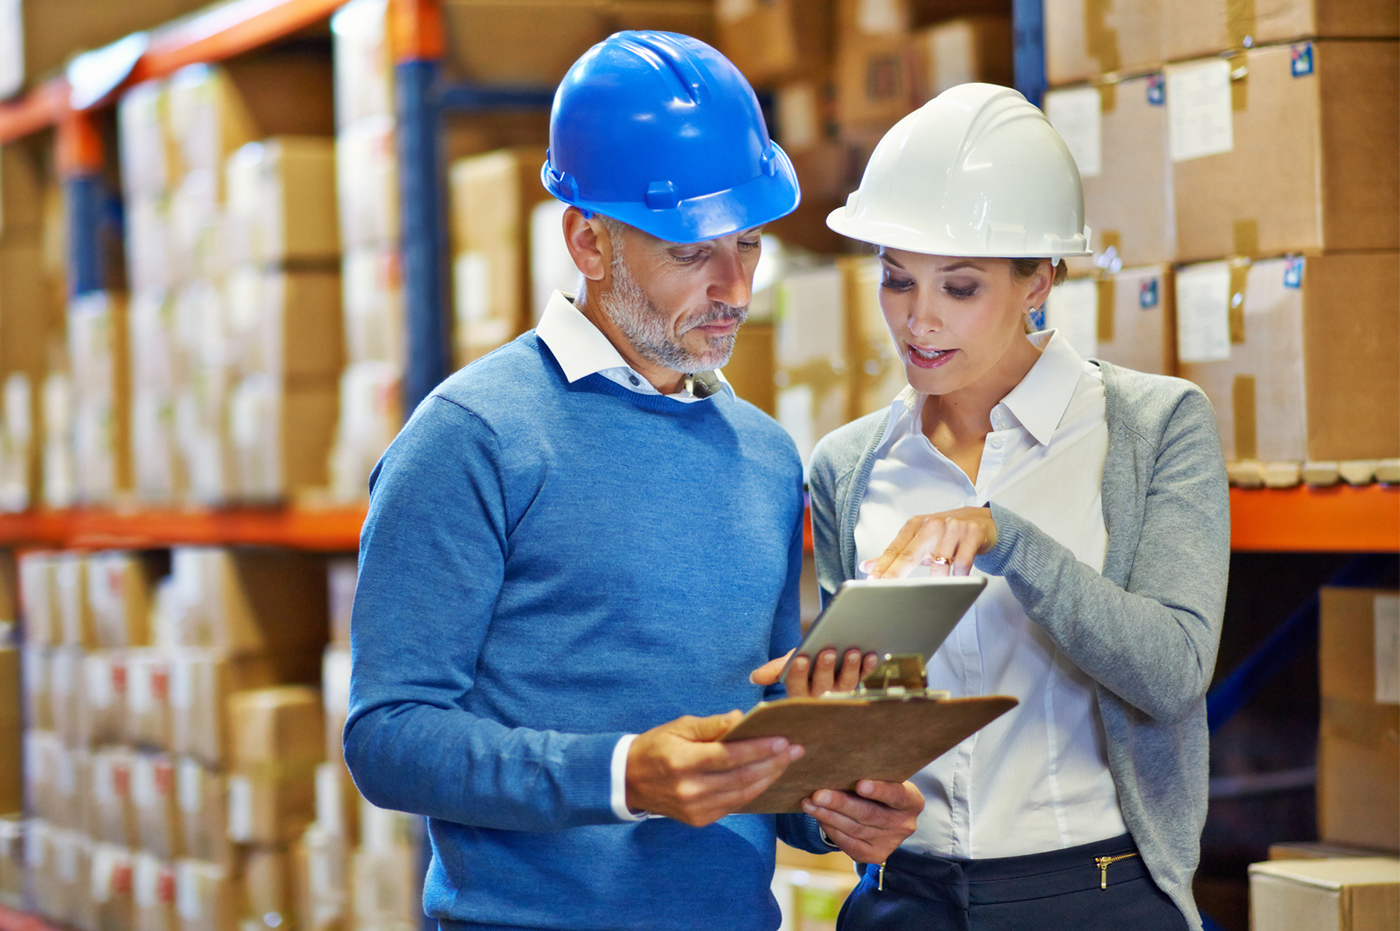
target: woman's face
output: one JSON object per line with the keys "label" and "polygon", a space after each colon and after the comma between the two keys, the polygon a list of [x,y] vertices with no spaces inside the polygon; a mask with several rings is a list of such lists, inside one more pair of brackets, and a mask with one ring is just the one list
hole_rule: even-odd
{"label": "woman's face", "polygon": [[1013,384],[1025,373],[1025,352],[1035,352],[1025,338],[1024,314],[1044,301],[1052,280],[1048,261],[1028,280],[1015,279],[1009,259],[935,256],[887,248],[881,250],[882,270],[879,304],[901,356],[909,383],[922,394],[945,395],[975,386],[989,378],[1013,377]]}

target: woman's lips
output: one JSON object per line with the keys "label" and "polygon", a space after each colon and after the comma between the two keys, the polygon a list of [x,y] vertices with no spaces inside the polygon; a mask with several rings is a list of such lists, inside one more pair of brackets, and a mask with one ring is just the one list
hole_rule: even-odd
{"label": "woman's lips", "polygon": [[953,357],[957,350],[953,349],[942,350],[938,349],[923,349],[907,343],[908,359],[914,365],[921,368],[930,369],[937,368],[945,364]]}

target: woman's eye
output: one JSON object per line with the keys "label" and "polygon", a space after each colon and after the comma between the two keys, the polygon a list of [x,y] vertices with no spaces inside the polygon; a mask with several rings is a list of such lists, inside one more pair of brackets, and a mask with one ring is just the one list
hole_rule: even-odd
{"label": "woman's eye", "polygon": [[945,291],[951,296],[958,299],[967,299],[973,297],[977,290],[975,285],[964,287],[955,287],[950,285],[945,287]]}
{"label": "woman's eye", "polygon": [[910,289],[914,285],[911,279],[898,279],[887,275],[881,278],[881,287],[891,290],[898,291],[905,291]]}

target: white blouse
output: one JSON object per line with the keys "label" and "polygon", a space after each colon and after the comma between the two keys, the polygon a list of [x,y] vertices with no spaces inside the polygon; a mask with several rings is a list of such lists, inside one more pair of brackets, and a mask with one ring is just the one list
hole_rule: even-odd
{"label": "white blouse", "polygon": [[[921,771],[912,780],[926,797],[926,806],[904,847],[918,853],[969,858],[1027,855],[1089,843],[1127,833],[1107,761],[1094,684],[1025,613],[1003,578],[989,576],[987,587],[929,663],[929,687],[961,696],[1008,694],[1021,703]],[[908,388],[895,399],[854,531],[858,563],[880,555],[910,517],[995,502],[1025,518],[1072,551],[1079,561],[1101,572],[1107,542],[1100,487],[1108,443],[1102,375],[1052,330],[1028,337],[1044,350],[1026,377],[992,411],[993,431],[987,436],[975,485],[959,467],[933,447],[919,428],[924,397]]]}

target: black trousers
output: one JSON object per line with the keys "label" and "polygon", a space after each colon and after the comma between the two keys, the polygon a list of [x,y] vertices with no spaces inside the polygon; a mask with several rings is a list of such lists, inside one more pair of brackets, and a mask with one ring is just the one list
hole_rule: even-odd
{"label": "black trousers", "polygon": [[[860,883],[843,906],[837,924],[838,931],[1110,931],[1186,931],[1188,924],[1179,909],[1154,883],[1128,835],[1106,841],[1030,856],[972,860],[928,856],[897,850],[886,863],[881,890],[878,864],[863,865]],[[1128,855],[1107,865],[1106,876],[1096,858]]]}

